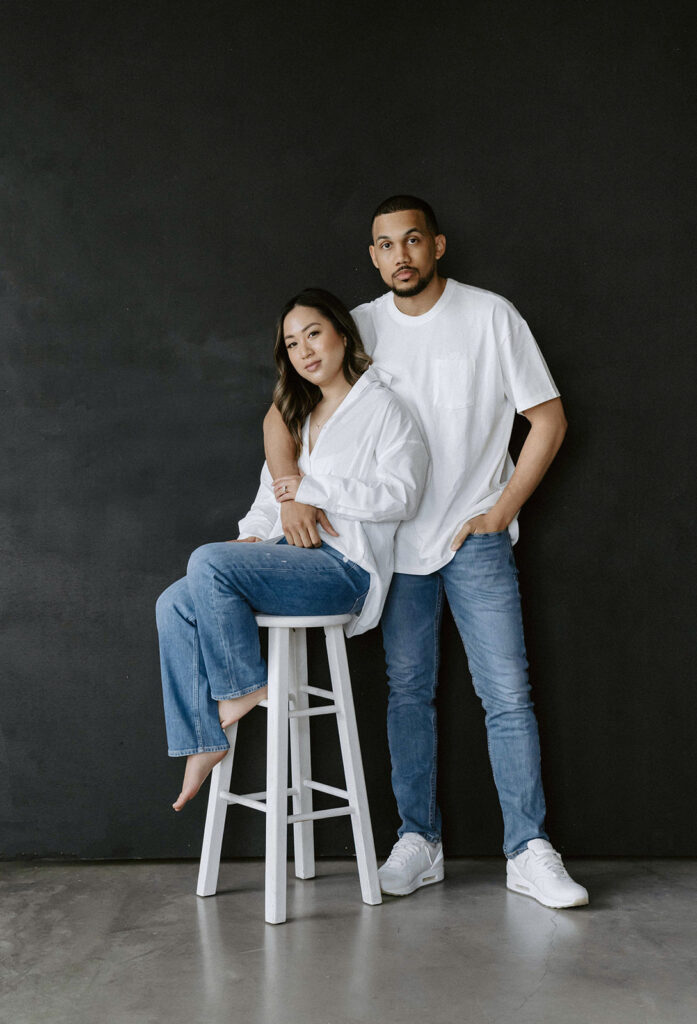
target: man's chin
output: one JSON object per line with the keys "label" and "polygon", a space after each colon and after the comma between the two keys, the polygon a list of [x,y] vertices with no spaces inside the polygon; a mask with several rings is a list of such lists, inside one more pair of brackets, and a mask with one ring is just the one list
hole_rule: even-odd
{"label": "man's chin", "polygon": [[396,296],[403,298],[414,297],[421,293],[429,286],[435,275],[436,269],[435,264],[430,271],[424,275],[419,275],[416,283],[400,288],[394,284],[394,280],[390,285],[391,289]]}
{"label": "man's chin", "polygon": [[413,297],[424,291],[430,282],[431,281],[420,277],[418,281],[415,284],[406,286],[401,288],[391,283],[391,289],[395,295],[402,298]]}

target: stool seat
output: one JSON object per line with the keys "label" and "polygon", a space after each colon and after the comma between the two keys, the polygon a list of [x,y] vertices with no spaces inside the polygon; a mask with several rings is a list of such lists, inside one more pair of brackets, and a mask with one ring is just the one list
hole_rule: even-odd
{"label": "stool seat", "polygon": [[278,627],[297,629],[302,628],[313,628],[346,624],[354,617],[349,614],[344,614],[328,616],[276,616],[259,614],[255,616],[258,626],[267,628]]}
{"label": "stool seat", "polygon": [[[295,872],[297,878],[307,879],[315,876],[314,820],[350,815],[363,902],[374,906],[382,902],[345,645],[343,626],[353,618],[350,614],[315,616],[273,616],[260,614],[256,616],[258,626],[269,628],[268,697],[256,706],[267,711],[266,791],[243,794],[229,791],[238,726],[235,722],[225,730],[231,747],[222,761],[213,767],[197,888],[199,897],[216,894],[225,818],[229,805],[240,805],[266,814],[265,920],[273,925],[286,921],[287,826],[293,824]],[[346,788],[340,788],[311,778],[310,721],[317,716],[336,716]],[[308,685],[306,628],[324,628],[331,684],[331,689]],[[320,810],[313,810],[313,791],[338,798],[343,804]],[[288,787],[289,732],[292,786]],[[293,801],[293,813],[288,814],[288,797]],[[310,704],[310,697],[323,703]]]}

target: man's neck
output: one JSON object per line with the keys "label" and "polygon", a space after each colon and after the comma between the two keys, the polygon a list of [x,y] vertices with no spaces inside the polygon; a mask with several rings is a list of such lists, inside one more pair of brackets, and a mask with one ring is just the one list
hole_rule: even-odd
{"label": "man's neck", "polygon": [[439,300],[447,284],[447,279],[436,274],[425,290],[414,296],[404,297],[393,292],[396,308],[405,315],[416,317],[428,312]]}

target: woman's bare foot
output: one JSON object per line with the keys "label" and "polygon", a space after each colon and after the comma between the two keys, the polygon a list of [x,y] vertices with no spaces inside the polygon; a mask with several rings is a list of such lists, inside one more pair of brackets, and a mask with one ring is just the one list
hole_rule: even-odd
{"label": "woman's bare foot", "polygon": [[172,805],[176,812],[181,810],[183,806],[197,794],[201,786],[216,764],[223,760],[228,751],[223,749],[222,751],[206,752],[189,755],[186,763],[184,779],[181,792],[176,802]]}
{"label": "woman's bare foot", "polygon": [[243,696],[236,698],[221,700],[218,701],[219,717],[223,729],[238,721],[258,704],[262,700],[267,698],[269,688],[265,686],[261,688]]}

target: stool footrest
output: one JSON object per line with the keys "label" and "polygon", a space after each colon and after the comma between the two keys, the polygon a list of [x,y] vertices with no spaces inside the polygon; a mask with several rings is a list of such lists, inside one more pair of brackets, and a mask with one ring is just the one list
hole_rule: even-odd
{"label": "stool footrest", "polygon": [[[287,820],[288,825],[300,822],[353,814],[356,808],[348,806],[288,815]],[[231,793],[221,792],[219,797],[229,804],[238,804],[265,813],[267,812],[267,805],[265,801],[242,795]],[[309,788],[318,789],[338,795],[347,800],[349,795],[330,787],[326,787],[319,784],[312,784]],[[288,796],[293,795],[293,790],[288,790]],[[256,794],[253,796],[264,796],[267,794]]]}
{"label": "stool footrest", "polygon": [[324,793],[348,800],[349,796],[348,792],[344,790],[311,780],[304,780],[302,785],[306,788]]}
{"label": "stool footrest", "polygon": [[[261,708],[267,710],[269,709],[269,702],[268,698],[258,701],[258,704],[254,707]],[[296,698],[294,692],[289,692],[288,697],[290,702],[294,702]]]}
{"label": "stool footrest", "polygon": [[355,810],[351,805],[346,807],[334,808],[323,810],[289,815],[287,819],[289,825],[291,824],[303,821],[315,820],[353,814]]}
{"label": "stool footrest", "polygon": [[[301,692],[316,696],[332,702],[332,707],[329,709],[310,709],[308,714],[322,714],[333,713],[334,709],[334,694],[332,691],[307,685],[299,687]],[[264,699],[255,706],[268,710],[269,704],[268,699]],[[297,717],[304,712],[289,711],[290,717]],[[291,691],[289,694],[289,700],[295,702],[295,696]]]}
{"label": "stool footrest", "polygon": [[[245,800],[248,805],[265,810],[265,806],[261,803],[267,799],[266,791],[244,794],[238,794],[226,791],[220,791],[219,797],[229,803],[240,803]],[[349,796],[348,791],[312,780],[303,780],[303,786],[308,789],[324,793],[348,800]],[[286,797],[297,796],[296,788],[287,788]]]}
{"label": "stool footrest", "polygon": [[[221,791],[219,795],[221,799],[230,804],[239,804],[266,813],[266,803],[267,795],[266,791],[242,795],[225,791]],[[293,796],[297,795],[296,790],[289,787],[286,791],[286,796]]]}
{"label": "stool footrest", "polygon": [[241,795],[222,792],[220,795],[223,800],[230,804],[237,804],[266,813],[267,808],[265,802]]}
{"label": "stool footrest", "polygon": [[327,700],[334,701],[334,695],[333,691],[320,688],[309,685],[300,685],[300,691],[305,693],[323,698]]}
{"label": "stool footrest", "polygon": [[290,719],[295,718],[301,718],[332,714],[337,714],[337,707],[333,704],[329,706],[323,706],[294,710],[288,712],[288,716]]}

